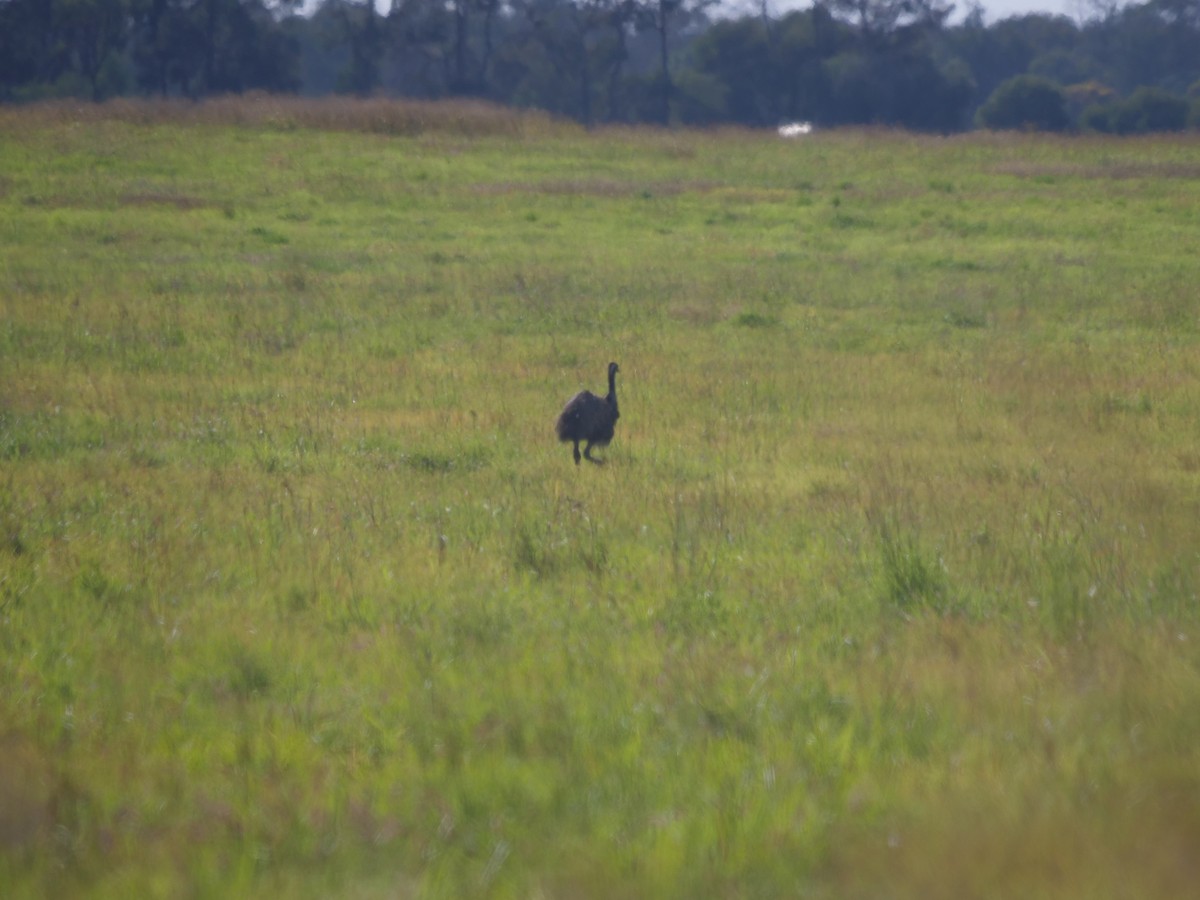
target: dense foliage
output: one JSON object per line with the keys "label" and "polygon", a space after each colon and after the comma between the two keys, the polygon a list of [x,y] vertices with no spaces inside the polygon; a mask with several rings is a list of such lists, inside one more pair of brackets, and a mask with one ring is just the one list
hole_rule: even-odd
{"label": "dense foliage", "polygon": [[1047,79],[1030,75],[1020,75],[1001,84],[978,112],[977,119],[980,125],[993,129],[1030,129],[1046,131],[1060,131],[1066,129],[1069,123],[1065,95],[1055,84]]}
{"label": "dense foliage", "polygon": [[[1200,82],[1200,0],[1150,0],[1121,7],[1096,1],[1093,15],[1080,21],[1038,13],[987,24],[979,6],[951,25],[954,6],[941,0],[819,0],[807,9],[774,16],[765,0],[757,14],[732,15],[714,0],[393,0],[386,15],[364,0],[324,0],[310,9],[300,0],[0,0],[0,101],[69,96],[100,100],[118,95],[203,96],[259,90],[319,95],[335,92],[428,99],[464,95],[557,113],[584,122],[644,122],[770,126],[802,119],[821,125],[878,124],[945,132],[967,128],[999,85],[1021,75],[1042,78],[1062,93],[1066,125],[1121,132],[1179,128],[1189,120]],[[1145,98],[1126,111],[1119,105],[1139,89],[1154,89],[1172,108],[1147,112]],[[1030,110],[1012,109],[1009,118],[1027,125],[1043,115],[1044,90]],[[1101,112],[1070,100],[1086,88],[1105,95]]]}

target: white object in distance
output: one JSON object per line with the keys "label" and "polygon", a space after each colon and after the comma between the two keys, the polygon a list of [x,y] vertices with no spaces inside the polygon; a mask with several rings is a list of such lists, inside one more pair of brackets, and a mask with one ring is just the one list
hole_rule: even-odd
{"label": "white object in distance", "polygon": [[811,122],[803,121],[783,124],[778,127],[778,133],[781,137],[788,138],[794,138],[810,134],[814,130]]}

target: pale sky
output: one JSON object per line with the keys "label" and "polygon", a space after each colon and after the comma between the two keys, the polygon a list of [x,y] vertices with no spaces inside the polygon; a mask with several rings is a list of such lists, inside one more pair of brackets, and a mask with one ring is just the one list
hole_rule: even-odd
{"label": "pale sky", "polygon": [[[1045,13],[1057,15],[1066,15],[1077,20],[1085,17],[1089,10],[1086,0],[982,0],[986,21],[992,23],[1006,17],[1031,13]],[[956,9],[955,18],[959,19],[967,12],[967,3],[956,0]]]}
{"label": "pale sky", "polygon": [[[1088,10],[1088,0],[981,0],[989,24],[1006,17],[1036,12],[1070,16],[1078,20],[1084,17]],[[807,0],[800,0],[794,3],[787,0],[771,0],[772,9],[804,8],[811,4]],[[967,11],[967,0],[951,0],[957,5],[953,21],[960,21]],[[375,0],[377,9],[385,15],[391,7],[391,0]],[[319,0],[306,0],[305,9],[310,10],[318,6]],[[749,5],[758,8],[758,0],[751,0]]]}
{"label": "pale sky", "polygon": [[[980,4],[984,9],[986,22],[990,24],[1007,17],[1032,13],[1043,13],[1055,15],[1066,15],[1078,21],[1086,17],[1089,11],[1089,0],[980,0]],[[811,5],[811,0],[768,0],[773,11],[787,10],[793,8],[806,8]],[[955,7],[955,11],[951,19],[952,23],[960,22],[967,14],[970,0],[949,0]],[[740,0],[744,4],[757,8],[761,0]],[[738,0],[722,0],[731,5],[737,4]]]}

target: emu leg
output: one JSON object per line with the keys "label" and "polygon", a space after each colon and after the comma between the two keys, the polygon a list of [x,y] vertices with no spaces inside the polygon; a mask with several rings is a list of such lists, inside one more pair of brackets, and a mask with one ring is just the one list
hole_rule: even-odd
{"label": "emu leg", "polygon": [[604,460],[595,458],[591,454],[592,443],[590,441],[586,444],[583,455],[593,464],[602,465]]}
{"label": "emu leg", "polygon": [[575,464],[579,466],[580,462],[581,456],[579,448],[579,442],[575,441],[573,445],[573,455]]}

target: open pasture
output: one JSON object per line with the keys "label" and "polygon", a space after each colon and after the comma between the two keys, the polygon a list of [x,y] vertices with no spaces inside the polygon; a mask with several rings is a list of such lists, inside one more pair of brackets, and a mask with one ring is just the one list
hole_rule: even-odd
{"label": "open pasture", "polygon": [[[476,107],[244,99],[196,107],[150,104],[0,109],[0,884],[14,897],[448,897],[1179,898],[1194,890],[1200,875],[1200,147],[1195,136],[1132,140],[833,131],[794,141],[741,132],[582,131],[541,118]],[[605,466],[576,465],[551,430],[562,403],[583,386],[602,393],[607,362],[620,362],[621,418]]]}

